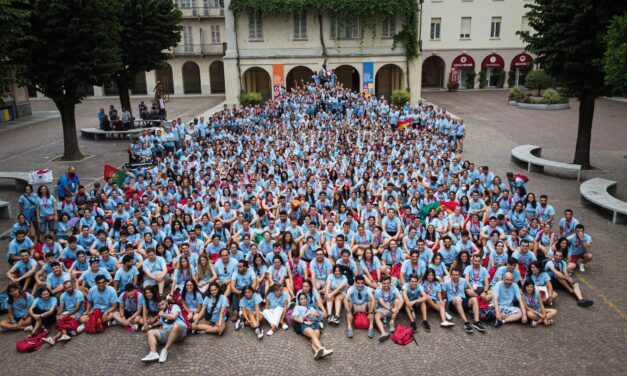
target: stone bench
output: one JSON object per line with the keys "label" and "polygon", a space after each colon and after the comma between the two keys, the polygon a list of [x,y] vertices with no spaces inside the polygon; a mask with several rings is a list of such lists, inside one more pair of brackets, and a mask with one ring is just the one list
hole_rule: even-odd
{"label": "stone bench", "polygon": [[11,214],[10,204],[9,203],[4,201],[0,201],[0,218],[10,219],[12,215]]}
{"label": "stone bench", "polygon": [[542,148],[540,146],[532,145],[521,145],[512,149],[511,156],[512,161],[519,161],[527,164],[527,169],[529,172],[533,171],[544,172],[544,167],[548,167],[577,172],[577,181],[580,182],[581,169],[581,165],[567,163],[554,161],[541,158],[541,152]]}
{"label": "stone bench", "polygon": [[618,199],[611,195],[608,190],[615,189],[617,182],[601,178],[593,178],[580,185],[580,197],[581,201],[585,202],[587,201],[609,210],[613,212],[613,223],[627,222],[627,202]]}
{"label": "stone bench", "polygon": [[16,189],[21,192],[23,192],[25,188],[26,184],[28,184],[28,178],[29,174],[26,172],[0,172],[0,179],[3,179],[14,180],[16,184]]}
{"label": "stone bench", "polygon": [[128,137],[132,141],[134,137],[140,136],[144,130],[148,130],[150,129],[154,130],[161,129],[160,127],[148,127],[146,128],[138,128],[127,130],[120,131],[118,130],[105,131],[97,128],[81,128],[81,134],[83,137],[92,136],[96,142],[99,137],[110,138],[115,135],[120,138],[124,138]]}

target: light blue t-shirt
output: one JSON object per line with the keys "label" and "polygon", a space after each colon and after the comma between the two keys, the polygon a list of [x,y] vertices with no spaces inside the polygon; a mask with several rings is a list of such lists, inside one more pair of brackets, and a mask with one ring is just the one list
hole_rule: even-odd
{"label": "light blue t-shirt", "polygon": [[140,292],[136,291],[134,299],[130,297],[127,292],[121,293],[118,298],[118,303],[124,305],[124,309],[125,311],[133,313],[137,311],[139,307],[145,307],[146,305],[144,297]]}
{"label": "light blue t-shirt", "polygon": [[390,290],[386,292],[382,290],[382,286],[379,286],[374,293],[377,308],[382,308],[380,301],[380,299],[384,301],[388,306],[392,307],[394,303],[394,300],[401,294],[395,286],[390,286]]}
{"label": "light blue t-shirt", "polygon": [[56,297],[52,296],[50,296],[48,300],[45,300],[41,297],[37,297],[32,304],[33,307],[36,307],[43,311],[49,311],[52,307],[56,307],[57,305],[57,301]]}
{"label": "light blue t-shirt", "polygon": [[410,283],[408,282],[403,285],[402,290],[406,292],[409,299],[411,301],[419,299],[421,296],[421,292],[423,291],[422,286],[418,283],[414,289],[411,289]]}
{"label": "light blue t-shirt", "polygon": [[28,309],[33,305],[34,299],[30,293],[26,292],[19,295],[20,296],[11,303],[11,310],[12,308],[14,319],[18,320],[24,317],[28,314]]}
{"label": "light blue t-shirt", "polygon": [[[209,315],[211,313],[211,317],[209,319],[210,322],[217,323],[219,320],[219,316],[220,312],[223,307],[228,307],[229,303],[227,299],[224,295],[220,295],[216,302],[214,298],[210,296],[208,296],[204,299],[202,304],[205,306],[206,311],[205,315]],[[212,313],[212,309],[215,304],[215,307]]]}
{"label": "light blue t-shirt", "polygon": [[277,296],[274,292],[268,294],[266,298],[269,302],[269,308],[272,309],[279,307],[284,307],[284,303],[289,300],[289,295],[286,291],[282,291],[278,297]]}
{"label": "light blue t-shirt", "polygon": [[118,288],[118,292],[123,292],[125,287],[129,283],[134,283],[134,276],[139,275],[139,272],[135,266],[131,266],[131,268],[127,271],[122,268],[118,269],[115,274],[114,280],[119,282]]}
{"label": "light blue t-shirt", "polygon": [[60,302],[63,303],[65,312],[70,312],[75,309],[77,303],[80,307],[76,314],[82,314],[85,309],[84,299],[85,301],[84,294],[80,291],[75,289],[71,295],[67,292],[64,292],[60,297]]}
{"label": "light blue t-shirt", "polygon": [[512,307],[515,299],[519,299],[521,296],[518,286],[513,282],[508,288],[503,281],[498,281],[494,286],[492,290],[494,295],[494,298],[498,299],[498,303],[500,307]]}
{"label": "light blue t-shirt", "polygon": [[105,287],[104,291],[99,291],[98,286],[94,286],[89,289],[88,299],[93,305],[93,309],[98,308],[104,312],[110,309],[113,305],[117,303],[118,297],[116,293],[114,288],[110,286]]}
{"label": "light blue t-shirt", "polygon": [[350,303],[360,305],[368,302],[371,295],[372,297],[373,292],[371,288],[367,286],[362,287],[364,288],[360,292],[355,284],[349,288],[347,293],[349,297]]}
{"label": "light blue t-shirt", "polygon": [[246,296],[242,296],[240,300],[240,307],[252,312],[256,311],[255,310],[255,305],[261,304],[262,300],[258,293],[253,293],[250,299],[249,300]]}

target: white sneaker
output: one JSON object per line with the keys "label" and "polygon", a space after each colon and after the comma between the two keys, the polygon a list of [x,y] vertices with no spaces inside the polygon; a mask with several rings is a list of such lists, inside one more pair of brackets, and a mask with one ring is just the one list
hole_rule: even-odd
{"label": "white sneaker", "polygon": [[289,326],[285,323],[282,325],[282,329],[284,330],[288,330]]}
{"label": "white sneaker", "polygon": [[270,331],[269,329],[267,333],[265,333],[269,336],[272,336],[274,333],[271,328]]}
{"label": "white sneaker", "polygon": [[257,337],[260,341],[262,339],[264,334],[262,329],[257,328],[255,331],[256,335],[257,333]]}
{"label": "white sneaker", "polygon": [[241,319],[238,319],[235,325],[235,330],[238,330],[244,327],[244,325]]}
{"label": "white sneaker", "polygon": [[167,361],[168,351],[166,349],[162,349],[162,350],[158,359],[159,359],[159,363],[163,363]]}
{"label": "white sneaker", "polygon": [[583,273],[583,271],[584,273],[586,269],[585,268],[584,263],[579,263],[579,271]]}
{"label": "white sneaker", "polygon": [[130,326],[132,327],[134,331],[138,331],[139,327],[139,326],[138,324],[134,324]]}
{"label": "white sneaker", "polygon": [[451,321],[452,320],[452,316],[447,312],[445,312],[445,317],[447,321]]}
{"label": "white sneaker", "polygon": [[155,352],[150,352],[147,356],[141,359],[142,362],[151,362],[159,360],[160,358],[159,354]]}
{"label": "white sneaker", "polygon": [[42,341],[47,343],[52,346],[54,346],[56,344],[55,340],[51,337],[44,337],[46,338],[42,338]]}
{"label": "white sneaker", "polygon": [[71,337],[67,335],[63,335],[59,338],[58,342],[66,342],[71,340]]}
{"label": "white sneaker", "polygon": [[444,321],[440,324],[441,326],[442,327],[447,328],[455,326],[455,324],[446,320]]}
{"label": "white sneaker", "polygon": [[22,329],[25,331],[31,331],[33,330],[33,326],[31,325],[29,325],[25,327]]}
{"label": "white sneaker", "polygon": [[321,347],[315,352],[314,359],[316,360],[320,359],[322,356],[324,352],[324,348],[322,347]]}
{"label": "white sneaker", "polygon": [[78,326],[77,329],[77,334],[79,334],[83,332],[85,328],[85,326],[86,325],[82,324]]}
{"label": "white sneaker", "polygon": [[107,326],[111,327],[112,326],[117,326],[118,324],[117,320],[113,320],[109,321]]}
{"label": "white sneaker", "polygon": [[321,358],[325,357],[332,354],[333,352],[333,350],[331,349],[327,349],[323,348],[323,352]]}

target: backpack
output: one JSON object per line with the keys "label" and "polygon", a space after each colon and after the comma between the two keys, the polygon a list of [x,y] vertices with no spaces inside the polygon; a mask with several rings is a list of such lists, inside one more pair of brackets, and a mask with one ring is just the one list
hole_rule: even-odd
{"label": "backpack", "polygon": [[348,285],[353,285],[354,279],[354,274],[352,270],[348,267],[339,263],[335,265],[339,265],[341,269],[342,274],[346,277],[348,281]]}
{"label": "backpack", "polygon": [[100,309],[97,308],[93,310],[85,324],[85,332],[91,334],[96,334],[104,332],[104,326],[102,320],[102,313]]}
{"label": "backpack", "polygon": [[285,322],[286,322],[288,326],[294,327],[293,314],[293,309],[289,309],[286,311],[285,318]]}
{"label": "backpack", "polygon": [[62,330],[66,330],[72,335],[76,335],[79,324],[77,320],[70,316],[65,316],[58,320],[56,326],[57,330],[62,331]]}
{"label": "backpack", "polygon": [[47,334],[47,332],[43,331],[38,334],[38,335],[16,342],[16,350],[21,353],[27,353],[36,351],[40,349],[43,345],[43,339]]}
{"label": "backpack", "polygon": [[[299,292],[302,288],[303,283],[303,279],[301,275],[297,274],[298,275],[293,275],[293,288],[294,292]],[[293,261],[289,259],[289,265],[293,272],[294,266]]]}
{"label": "backpack", "polygon": [[517,174],[513,177],[516,179],[520,179],[524,181],[524,182],[528,182],[529,180],[529,179],[526,175],[522,174]]}
{"label": "backpack", "polygon": [[[191,321],[190,323],[188,316],[189,314],[187,310],[182,309],[182,305],[178,303],[174,304],[178,305],[181,310],[180,314],[183,319],[186,326],[187,331],[191,333],[192,328]],[[172,309],[172,304],[168,309],[168,314]],[[180,296],[180,292],[178,296],[180,302],[181,297]]]}
{"label": "backpack", "polygon": [[364,312],[357,312],[354,317],[354,319],[353,324],[355,329],[365,330],[369,329],[369,321],[366,313]]}
{"label": "backpack", "polygon": [[[138,303],[138,294],[141,293],[137,290],[136,289],[133,299],[133,308],[136,308]],[[125,310],[126,308],[125,304],[128,296],[128,292],[124,292],[122,297],[124,308]]]}
{"label": "backpack", "polygon": [[418,344],[413,335],[413,329],[409,327],[399,324],[394,332],[391,338],[393,342],[399,345],[405,345],[413,341],[418,347]]}

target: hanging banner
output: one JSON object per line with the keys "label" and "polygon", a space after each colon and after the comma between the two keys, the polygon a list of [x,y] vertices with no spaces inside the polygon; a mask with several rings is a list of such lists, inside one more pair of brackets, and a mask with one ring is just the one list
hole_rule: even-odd
{"label": "hanging banner", "polygon": [[458,81],[458,69],[454,67],[452,68],[451,69],[451,76],[450,80],[451,84],[456,84]]}
{"label": "hanging banner", "polygon": [[285,89],[284,74],[284,64],[273,64],[273,97],[277,97]]}
{"label": "hanging banner", "polygon": [[362,93],[370,95],[374,95],[374,71],[373,62],[363,62],[363,78]]}

